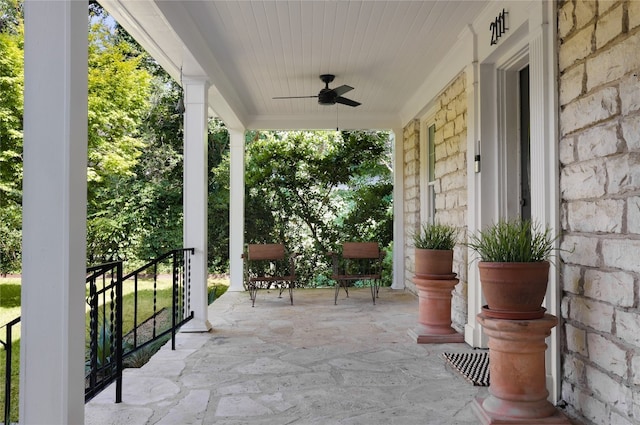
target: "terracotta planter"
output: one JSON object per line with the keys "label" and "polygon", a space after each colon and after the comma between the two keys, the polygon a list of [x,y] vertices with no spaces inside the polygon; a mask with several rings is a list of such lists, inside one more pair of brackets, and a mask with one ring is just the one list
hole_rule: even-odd
{"label": "terracotta planter", "polygon": [[489,338],[490,376],[489,397],[480,397],[475,400],[473,408],[482,425],[501,424],[541,424],[570,425],[570,421],[547,400],[549,394],[546,387],[545,353],[547,346],[544,339],[550,335],[552,329],[557,323],[557,317],[546,314],[541,319],[531,320],[504,320],[488,318],[485,311],[477,316],[477,320]]}
{"label": "terracotta planter", "polygon": [[455,278],[455,273],[440,276],[436,279],[428,279],[416,277],[413,280],[419,293],[419,306],[418,323],[416,327],[409,330],[409,335],[418,343],[443,343],[464,342],[464,337],[451,327],[451,306],[452,292],[459,280]]}
{"label": "terracotta planter", "polygon": [[421,276],[452,275],[453,254],[453,250],[443,250],[423,249],[415,248],[415,275],[419,277]]}
{"label": "terracotta planter", "polygon": [[541,306],[547,290],[549,267],[549,261],[532,263],[503,263],[479,262],[479,268],[482,292],[488,305],[483,310],[486,316],[492,318],[519,320],[529,320],[542,318],[546,311]]}

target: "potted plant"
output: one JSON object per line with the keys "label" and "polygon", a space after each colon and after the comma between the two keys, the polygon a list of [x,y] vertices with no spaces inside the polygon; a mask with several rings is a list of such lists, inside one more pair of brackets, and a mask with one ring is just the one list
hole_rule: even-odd
{"label": "potted plant", "polygon": [[544,316],[546,310],[541,306],[547,289],[550,257],[555,248],[554,243],[557,238],[552,236],[549,227],[542,229],[538,223],[518,218],[510,220],[502,220],[490,227],[471,236],[467,245],[477,252],[480,260],[478,264],[482,291],[488,305],[482,309],[487,317],[509,319],[537,319]]}
{"label": "potted plant", "polygon": [[437,343],[462,342],[464,337],[451,327],[451,305],[452,291],[459,281],[452,270],[453,256],[453,249],[456,244],[458,229],[454,226],[436,223],[432,224],[428,223],[421,226],[421,231],[413,235],[415,250],[415,272],[414,281],[419,296],[418,325],[409,330],[409,334],[418,343]]}
{"label": "potted plant", "polygon": [[437,223],[426,223],[422,225],[421,230],[413,235],[415,250],[415,274],[419,276],[424,275],[448,275],[452,274],[453,250],[456,244],[458,230],[455,226]]}

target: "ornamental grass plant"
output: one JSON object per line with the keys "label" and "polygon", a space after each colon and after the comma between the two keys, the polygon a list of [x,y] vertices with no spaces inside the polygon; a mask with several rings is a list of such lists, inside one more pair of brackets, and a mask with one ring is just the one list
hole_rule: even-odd
{"label": "ornamental grass plant", "polygon": [[472,248],[478,255],[481,262],[519,262],[526,263],[547,261],[555,249],[554,243],[558,237],[551,234],[551,230],[547,227],[543,229],[539,223],[518,218],[510,220],[501,220],[492,226],[470,236],[469,241],[466,245]]}
{"label": "ornamental grass plant", "polygon": [[449,225],[437,223],[426,223],[422,225],[421,230],[413,235],[414,244],[415,248],[421,249],[444,250],[451,250],[455,247],[457,239],[458,231],[456,227]]}

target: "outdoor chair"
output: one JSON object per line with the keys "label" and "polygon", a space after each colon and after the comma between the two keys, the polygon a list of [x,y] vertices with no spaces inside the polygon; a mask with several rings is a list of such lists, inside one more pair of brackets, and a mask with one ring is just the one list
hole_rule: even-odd
{"label": "outdoor chair", "polygon": [[284,244],[249,244],[246,251],[243,255],[245,268],[245,287],[249,292],[252,303],[252,307],[255,306],[255,302],[258,289],[268,289],[274,286],[279,288],[279,298],[282,298],[283,291],[288,288],[291,305],[293,305],[293,290],[296,279],[295,270],[295,254],[289,254],[285,249]]}
{"label": "outdoor chair", "polygon": [[336,280],[334,302],[336,305],[339,292],[341,285],[345,290],[348,299],[348,286],[358,281],[369,281],[373,303],[375,305],[381,277],[382,263],[385,253],[380,250],[378,242],[345,242],[342,246],[342,253],[337,253],[331,252],[327,254],[332,256],[333,270],[331,279]]}

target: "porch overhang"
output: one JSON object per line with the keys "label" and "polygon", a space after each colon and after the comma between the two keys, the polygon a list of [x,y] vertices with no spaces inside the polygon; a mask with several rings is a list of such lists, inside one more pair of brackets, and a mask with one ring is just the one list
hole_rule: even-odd
{"label": "porch overhang", "polygon": [[[99,0],[103,6],[157,61],[178,82],[181,75],[204,77],[210,82],[209,97],[209,112],[223,120],[229,129],[399,129],[425,109],[425,101],[444,86],[440,80],[450,74],[442,71],[442,63],[455,66],[456,58],[468,57],[465,51],[474,47],[466,36],[472,23],[484,9],[491,6],[492,1],[438,2],[357,1],[343,2],[302,1],[256,2],[138,0]],[[324,86],[317,76],[324,73],[336,74],[335,85],[347,84],[355,88],[348,95],[363,104],[355,108],[342,105],[319,105],[316,99],[273,100],[277,96],[314,96]]]}

